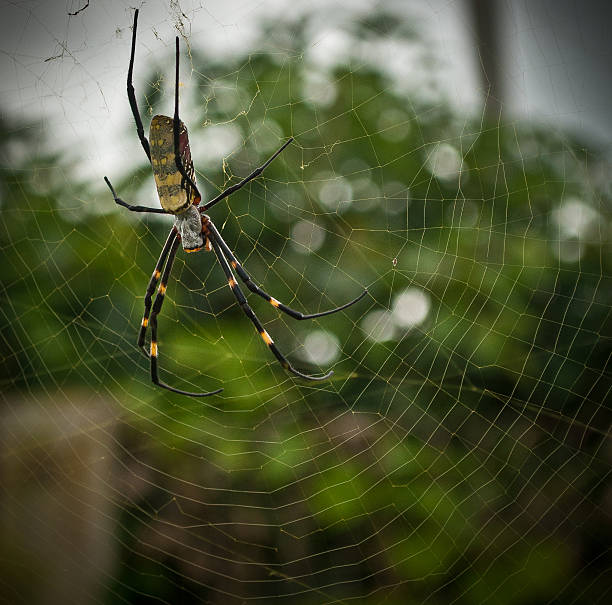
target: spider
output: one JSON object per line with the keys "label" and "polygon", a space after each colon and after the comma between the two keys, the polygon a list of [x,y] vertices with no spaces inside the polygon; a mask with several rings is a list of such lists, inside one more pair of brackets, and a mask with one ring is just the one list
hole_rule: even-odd
{"label": "spider", "polygon": [[[367,294],[367,290],[346,304],[330,310],[306,315],[287,306],[271,296],[253,282],[222,237],[212,221],[204,212],[260,175],[265,169],[294,139],[290,137],[266,162],[236,184],[229,187],[205,204],[200,205],[201,196],[195,182],[195,176],[186,127],[179,118],[178,101],[179,61],[179,38],[176,36],[176,53],[174,118],[156,114],[152,119],[148,141],[145,136],[132,82],[139,10],[135,10],[131,45],[131,54],[127,77],[127,92],[139,139],[151,165],[162,209],[129,204],[118,197],[109,179],[104,177],[116,203],[131,211],[174,215],[175,219],[147,287],[144,302],[144,312],[138,337],[137,344],[150,360],[151,382],[160,387],[186,396],[203,397],[220,393],[223,389],[206,392],[190,392],[175,388],[160,380],[158,369],[158,316],[161,311],[172,266],[180,244],[186,252],[213,251],[225,274],[230,288],[242,310],[254,325],[261,337],[283,368],[304,379],[316,381],[325,380],[333,374],[331,370],[321,377],[304,374],[295,368],[279,350],[249,305],[233,274],[232,268],[250,291],[265,299],[274,307],[297,320],[313,319],[338,312],[356,303]],[[145,348],[145,335],[150,325],[151,335],[149,353]],[[159,286],[154,302],[152,297],[159,281]]]}

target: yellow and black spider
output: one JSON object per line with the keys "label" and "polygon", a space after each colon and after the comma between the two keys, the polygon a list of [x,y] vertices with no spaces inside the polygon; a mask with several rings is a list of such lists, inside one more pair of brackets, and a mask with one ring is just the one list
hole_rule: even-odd
{"label": "yellow and black spider", "polygon": [[[261,337],[284,368],[302,378],[310,380],[323,380],[332,375],[332,370],[322,376],[311,376],[296,370],[281,353],[250,307],[232,272],[232,267],[249,290],[260,296],[291,317],[300,320],[316,318],[338,312],[354,304],[367,294],[366,289],[355,299],[339,307],[327,311],[305,315],[290,308],[269,295],[254,283],[234,255],[211,220],[204,212],[261,174],[264,170],[294,139],[290,137],[267,161],[238,183],[226,189],[209,202],[200,206],[201,196],[195,182],[195,176],[186,127],[179,118],[178,106],[179,56],[179,37],[176,37],[175,107],[173,118],[157,115],[152,118],[148,142],[145,135],[135,96],[132,80],[135,51],[138,15],[137,9],[134,16],[130,62],[127,77],[127,93],[140,141],[151,164],[162,208],[152,208],[129,204],[118,197],[108,178],[104,177],[116,203],[132,211],[175,215],[175,220],[159,258],[147,288],[144,301],[145,307],[137,344],[150,359],[151,380],[155,384],[176,393],[197,397],[202,397],[219,393],[222,389],[209,392],[195,393],[174,388],[160,381],[158,373],[157,317],[161,310],[172,265],[180,243],[186,252],[196,252],[203,248],[214,252],[228,280],[229,285],[242,310],[255,326]],[[144,348],[146,331],[149,325],[151,329],[150,353]],[[152,297],[161,276],[161,280],[154,303]]]}

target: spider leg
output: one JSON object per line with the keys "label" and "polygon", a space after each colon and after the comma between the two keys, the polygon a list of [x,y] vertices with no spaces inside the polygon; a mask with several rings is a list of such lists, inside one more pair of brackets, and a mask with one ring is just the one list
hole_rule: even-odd
{"label": "spider leg", "polygon": [[294,368],[278,349],[270,336],[264,328],[248,303],[243,293],[233,275],[230,267],[216,238],[215,233],[211,231],[207,234],[212,245],[214,251],[228,280],[229,285],[242,310],[255,326],[261,337],[268,346],[277,359],[285,369],[304,379],[315,381],[320,381],[328,378],[334,373],[331,370],[323,376],[312,376],[303,373]]}
{"label": "spider leg", "polygon": [[143,126],[136,101],[134,88],[132,82],[135,53],[137,26],[139,10],[136,8],[134,15],[131,49],[131,54],[127,78],[127,92],[130,105],[136,125],[138,135],[143,148],[150,162],[151,159],[149,143],[145,135]]}
{"label": "spider leg", "polygon": [[222,391],[224,389],[218,389],[214,391],[198,393],[185,391],[169,386],[160,380],[158,374],[157,317],[161,310],[165,295],[168,280],[177,251],[180,244],[180,237],[175,237],[170,248],[166,264],[161,279],[157,295],[153,304],[152,310],[149,322],[151,328],[150,361],[151,379],[154,384],[175,393],[196,397],[203,397],[213,395]]}
{"label": "spider leg", "polygon": [[138,347],[142,350],[145,356],[149,357],[149,353],[145,350],[145,337],[149,321],[149,317],[152,304],[152,296],[154,292],[161,275],[162,270],[171,247],[177,235],[176,227],[173,227],[170,232],[162,250],[154,270],[147,287],[144,302],[145,307],[140,330],[137,342]]}
{"label": "spider leg", "polygon": [[[179,143],[180,136],[179,129],[180,125],[179,114],[179,95],[178,91],[179,83],[179,38],[177,35],[176,40],[176,57],[175,80],[175,108],[173,122],[174,148],[175,156],[175,163],[184,180],[192,189],[196,194],[196,204],[201,200],[201,195],[195,183],[186,171],[180,156]],[[188,199],[190,198],[189,191],[187,191],[188,195]]]}
{"label": "spider leg", "polygon": [[271,296],[254,283],[237,259],[212,222],[208,222],[208,227],[212,232],[219,246],[241,279],[249,289],[252,292],[267,300],[271,305],[295,319],[300,320],[312,319],[335,313],[345,309],[351,306],[360,300],[368,293],[366,288],[358,297],[343,305],[326,311],[310,314],[304,314],[285,305]]}
{"label": "spider leg", "polygon": [[110,189],[113,196],[114,200],[117,204],[126,208],[131,211],[138,212],[142,212],[164,214],[169,214],[167,211],[161,208],[151,208],[143,206],[137,205],[131,205],[124,201],[116,195],[116,193],[108,178],[105,175],[104,179],[106,183]]}
{"label": "spider leg", "polygon": [[241,188],[246,184],[261,174],[265,169],[294,139],[291,136],[290,139],[283,144],[264,164],[257,168],[250,174],[238,183],[226,189],[216,197],[207,203],[205,205],[202,209],[203,212],[206,211],[218,202]]}

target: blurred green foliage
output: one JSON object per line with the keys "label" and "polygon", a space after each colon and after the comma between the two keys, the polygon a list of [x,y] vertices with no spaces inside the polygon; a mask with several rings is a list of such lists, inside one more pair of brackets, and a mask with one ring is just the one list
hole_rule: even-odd
{"label": "blurred green foliage", "polygon": [[[253,277],[278,299],[306,312],[342,303],[367,285],[371,298],[317,326],[336,334],[343,348],[333,381],[312,387],[285,375],[270,356],[230,295],[221,272],[210,255],[179,255],[161,320],[161,363],[166,380],[180,388],[225,389],[222,398],[194,402],[156,389],[147,382],[148,363],[134,348],[146,285],[171,220],[135,215],[114,207],[110,194],[91,197],[97,182],[75,182],[65,158],[49,155],[2,163],[1,201],[3,391],[27,392],[84,386],[115,398],[125,412],[119,438],[147,485],[130,492],[131,473],[118,477],[117,563],[107,596],[108,602],[237,602],[254,598],[300,603],[343,602],[354,597],[365,603],[567,603],[596,601],[605,578],[604,483],[610,469],[599,452],[609,425],[610,248],[602,226],[609,220],[609,201],[592,181],[581,145],[531,125],[459,118],[444,104],[433,106],[399,93],[384,74],[369,67],[337,67],[330,73],[316,73],[303,57],[300,27],[287,37],[295,47],[278,49],[269,31],[271,50],[220,64],[191,50],[193,73],[182,91],[182,119],[189,125],[198,181],[209,196],[248,173],[291,134],[296,142],[257,180],[211,213],[224,237]],[[367,339],[360,322],[369,312],[390,307],[394,296],[409,286],[424,290],[432,302],[426,323],[379,344]],[[135,67],[144,120],[170,105],[172,83],[140,64]],[[597,225],[579,242],[563,236],[553,212],[570,198],[597,210]],[[309,328],[291,323],[257,299],[253,304],[280,347],[294,359]],[[144,154],[123,180],[111,179],[123,199],[141,201],[152,180]],[[291,227],[301,220],[317,224],[325,234],[325,246],[306,256],[290,245]],[[44,134],[37,130],[0,125],[4,157]],[[211,124],[220,142],[235,131],[241,142],[224,161],[208,160]],[[361,24],[368,36],[392,26],[383,20]],[[444,157],[460,157],[460,171],[443,172]],[[340,191],[352,192],[333,207],[321,200]],[[564,260],[561,248],[580,249],[579,258]]]}

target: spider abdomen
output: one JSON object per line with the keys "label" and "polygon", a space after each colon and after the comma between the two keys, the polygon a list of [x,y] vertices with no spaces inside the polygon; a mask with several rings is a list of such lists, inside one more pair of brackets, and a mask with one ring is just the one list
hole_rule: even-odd
{"label": "spider abdomen", "polygon": [[[157,190],[161,205],[164,210],[173,214],[182,214],[195,200],[191,188],[185,181],[176,165],[174,146],[174,138],[173,119],[167,116],[157,115],[152,118],[149,137],[150,143],[151,162]],[[179,152],[185,171],[195,184],[195,175],[190,150],[187,129],[181,120],[179,124]]]}

